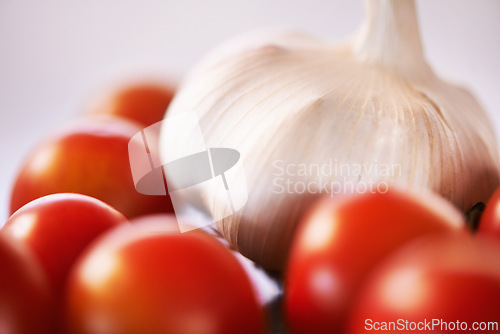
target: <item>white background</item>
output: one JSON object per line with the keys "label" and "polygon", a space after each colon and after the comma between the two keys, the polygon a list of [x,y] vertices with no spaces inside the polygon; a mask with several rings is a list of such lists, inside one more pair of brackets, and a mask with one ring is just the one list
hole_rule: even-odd
{"label": "white background", "polygon": [[[29,150],[45,135],[62,123],[85,111],[92,99],[112,83],[137,76],[155,76],[176,82],[206,52],[225,39],[249,30],[269,26],[290,26],[339,42],[355,30],[363,16],[363,4],[361,0],[253,0],[249,1],[219,0],[204,1],[200,0],[91,0],[83,1],[61,0],[0,0],[0,172],[0,226],[7,217],[8,199],[15,174]],[[500,134],[500,0],[417,0],[422,37],[428,60],[437,72],[445,78],[464,84],[474,92],[485,108]]]}

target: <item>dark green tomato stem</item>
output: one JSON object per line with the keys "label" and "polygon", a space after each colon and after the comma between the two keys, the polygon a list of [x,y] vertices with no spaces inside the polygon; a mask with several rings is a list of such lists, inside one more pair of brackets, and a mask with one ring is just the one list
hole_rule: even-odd
{"label": "dark green tomato stem", "polygon": [[467,211],[465,215],[466,225],[467,227],[473,234],[477,232],[479,225],[480,219],[484,210],[485,210],[486,206],[483,202],[477,202],[472,208]]}

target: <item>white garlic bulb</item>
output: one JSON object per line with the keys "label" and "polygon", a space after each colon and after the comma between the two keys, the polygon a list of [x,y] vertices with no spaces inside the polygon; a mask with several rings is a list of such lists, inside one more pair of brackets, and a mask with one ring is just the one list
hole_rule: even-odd
{"label": "white garlic bulb", "polygon": [[[240,152],[248,186],[248,201],[238,212],[218,222],[219,228],[230,244],[246,256],[268,268],[282,269],[295,227],[304,211],[316,197],[327,193],[333,196],[338,192],[371,191],[380,184],[395,185],[402,187],[431,189],[465,210],[478,201],[485,201],[499,184],[499,160],[495,137],[486,115],[470,93],[437,77],[424,58],[419,35],[414,0],[366,0],[367,16],[359,31],[342,46],[299,34],[284,33],[241,38],[224,46],[210,55],[187,77],[167,112],[167,116],[195,110],[207,147],[232,147]],[[209,212],[226,211],[225,202],[208,193],[200,193]],[[162,131],[161,142],[172,143],[183,129],[179,126],[178,131]],[[163,145],[162,150],[176,151],[176,147]]]}

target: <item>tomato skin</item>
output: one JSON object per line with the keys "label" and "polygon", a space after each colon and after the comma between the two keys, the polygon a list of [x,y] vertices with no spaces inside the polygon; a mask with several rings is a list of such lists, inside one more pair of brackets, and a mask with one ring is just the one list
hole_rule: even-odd
{"label": "tomato skin", "polygon": [[37,259],[44,270],[55,293],[59,295],[63,292],[69,270],[83,250],[98,236],[103,232],[127,221],[125,217],[115,209],[101,201],[91,197],[79,194],[62,193],[49,195],[35,200],[22,207],[9,218],[1,231],[2,235],[27,245]]}
{"label": "tomato skin", "polygon": [[162,120],[169,105],[174,95],[174,88],[168,85],[150,82],[137,82],[119,88],[112,92],[104,99],[99,104],[93,111],[94,114],[103,114],[123,117],[139,123],[144,126],[148,126],[153,124]]}
{"label": "tomato skin", "polygon": [[[487,240],[475,239],[466,235],[442,235],[422,238],[404,247],[391,256],[378,268],[374,271],[361,291],[353,309],[349,323],[347,334],[356,334],[365,332],[366,318],[379,322],[392,322],[402,319],[417,323],[436,319],[448,323],[463,322],[472,327],[475,322],[495,322],[500,326],[500,267],[498,263],[500,256],[500,247]],[[439,325],[422,330],[401,330],[400,333],[456,333],[461,331],[450,327],[446,328]],[[463,332],[475,332],[488,334],[499,333],[499,327],[482,330],[469,328]],[[388,332],[374,327],[369,333],[386,333]]]}
{"label": "tomato skin", "polygon": [[134,185],[129,162],[128,145],[130,138],[142,129],[136,124],[119,118],[106,117],[81,120],[65,127],[59,132],[45,141],[28,157],[15,182],[12,190],[10,208],[11,214],[25,204],[35,199],[49,194],[67,192],[85,194],[99,199],[109,204],[129,218],[144,214],[162,212],[174,212],[169,196],[150,196],[141,194],[137,192]]}
{"label": "tomato skin", "polygon": [[486,208],[483,213],[481,217],[478,229],[478,233],[486,236],[490,236],[500,241],[500,188],[498,188],[487,203]]}
{"label": "tomato skin", "polygon": [[0,332],[11,334],[52,334],[53,316],[51,312],[53,303],[48,284],[42,271],[28,250],[21,245],[15,244],[12,240],[8,240],[5,236],[0,235]]}
{"label": "tomato skin", "polygon": [[67,315],[69,332],[77,334],[125,334],[188,333],[205,334],[264,333],[262,314],[248,278],[233,255],[217,241],[201,232],[180,234],[172,231],[169,226],[162,224],[155,229],[153,225],[131,224],[112,231],[99,240],[78,263],[72,272],[67,292]]}
{"label": "tomato skin", "polygon": [[458,231],[465,233],[461,215],[442,199],[431,197],[435,202],[440,203],[449,214],[449,218],[423,204],[422,198],[391,189],[385,193],[363,194],[335,200],[329,198],[321,201],[302,222],[293,241],[286,274],[284,303],[286,316],[291,332],[295,334],[304,333],[308,334],[342,332],[350,305],[367,274],[388,254],[410,240],[426,234],[447,233]]}

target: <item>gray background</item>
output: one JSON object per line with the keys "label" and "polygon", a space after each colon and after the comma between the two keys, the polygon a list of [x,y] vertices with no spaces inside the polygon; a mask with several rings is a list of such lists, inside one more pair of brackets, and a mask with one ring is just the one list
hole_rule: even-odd
{"label": "gray background", "polygon": [[[6,218],[10,188],[23,158],[41,138],[59,125],[83,112],[94,98],[115,82],[131,79],[137,76],[165,78],[175,82],[206,52],[219,43],[241,32],[268,26],[290,26],[339,42],[355,30],[363,16],[363,4],[361,0],[256,0],[249,1],[217,0],[206,1],[198,0],[161,1],[157,0],[97,0],[79,1],[57,0],[0,0],[0,152],[0,226]],[[417,0],[423,43],[429,62],[442,77],[464,84],[474,92],[488,113],[496,129],[500,134],[500,0]]]}

